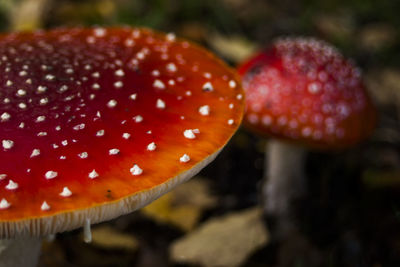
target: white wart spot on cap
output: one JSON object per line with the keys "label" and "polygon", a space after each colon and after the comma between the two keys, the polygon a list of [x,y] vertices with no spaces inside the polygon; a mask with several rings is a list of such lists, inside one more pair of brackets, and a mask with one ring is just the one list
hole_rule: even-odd
{"label": "white wart spot on cap", "polygon": [[185,154],[181,157],[180,158],[180,162],[185,163],[189,161],[190,161],[190,157],[186,154]]}
{"label": "white wart spot on cap", "polygon": [[207,105],[203,105],[205,106],[201,106],[199,109],[199,113],[204,116],[208,116],[210,113],[210,107]]}
{"label": "white wart spot on cap", "polygon": [[130,168],[130,170],[131,174],[135,176],[140,175],[144,172],[143,171],[137,164],[134,164],[132,168]]}
{"label": "white wart spot on cap", "polygon": [[10,140],[2,140],[2,145],[5,150],[11,149],[14,145],[14,141]]}
{"label": "white wart spot on cap", "polygon": [[165,89],[165,85],[161,80],[157,79],[156,79],[153,84],[154,87],[160,89]]}
{"label": "white wart spot on cap", "polygon": [[58,173],[54,171],[47,171],[45,174],[45,178],[48,179],[53,179],[58,176]]}
{"label": "white wart spot on cap", "polygon": [[214,90],[213,85],[212,86],[211,82],[207,82],[203,85],[202,90],[206,92],[210,92]]}
{"label": "white wart spot on cap", "polygon": [[157,99],[156,106],[157,108],[161,109],[165,109],[166,105],[164,101],[160,99]]}
{"label": "white wart spot on cap", "polygon": [[89,174],[88,177],[92,179],[97,178],[99,175],[94,168]]}
{"label": "white wart spot on cap", "polygon": [[11,180],[9,180],[9,182],[6,187],[6,189],[10,190],[14,190],[18,188],[18,183],[15,182]]}
{"label": "white wart spot on cap", "polygon": [[30,156],[32,159],[32,157],[36,157],[36,156],[40,155],[40,150],[38,149],[33,149],[33,150]]}
{"label": "white wart spot on cap", "polygon": [[148,144],[147,149],[149,151],[154,151],[156,149],[156,145],[153,141],[152,143]]}
{"label": "white wart spot on cap", "polygon": [[46,201],[44,201],[41,206],[41,210],[44,211],[50,210],[50,207]]}
{"label": "white wart spot on cap", "polygon": [[7,121],[11,118],[11,115],[9,113],[6,112],[2,113],[2,114],[0,118],[2,122]]}
{"label": "white wart spot on cap", "polygon": [[81,152],[83,153],[79,153],[78,156],[79,158],[84,159],[88,158],[88,153],[86,152]]}
{"label": "white wart spot on cap", "polygon": [[12,205],[4,198],[2,198],[0,202],[0,209],[6,209],[10,207]]}
{"label": "white wart spot on cap", "polygon": [[116,155],[120,153],[120,150],[116,148],[111,149],[109,151],[109,155]]}
{"label": "white wart spot on cap", "polygon": [[101,129],[103,130],[100,130],[96,132],[96,136],[99,137],[104,136],[105,132],[105,130]]}
{"label": "white wart spot on cap", "polygon": [[69,189],[68,187],[64,187],[62,193],[61,191],[60,196],[64,197],[68,197],[72,195],[72,193]]}
{"label": "white wart spot on cap", "polygon": [[134,117],[133,116],[133,120],[137,123],[139,123],[143,121],[143,117],[139,115],[138,115]]}
{"label": "white wart spot on cap", "polygon": [[194,139],[196,138],[196,134],[195,136],[196,131],[192,129],[188,129],[186,130],[185,130],[183,134],[185,138],[190,139]]}
{"label": "white wart spot on cap", "polygon": [[107,104],[107,107],[112,108],[113,108],[117,105],[117,101],[114,99],[110,100]]}

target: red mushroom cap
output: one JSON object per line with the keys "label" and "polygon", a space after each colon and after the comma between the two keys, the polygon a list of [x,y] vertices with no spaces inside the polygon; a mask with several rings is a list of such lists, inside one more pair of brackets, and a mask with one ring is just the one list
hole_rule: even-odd
{"label": "red mushroom cap", "polygon": [[0,35],[0,138],[0,237],[7,238],[19,235],[40,236],[80,227],[89,219],[94,224],[132,211],[145,205],[178,184],[190,178],[215,157],[237,129],[240,124],[244,107],[243,94],[237,75],[218,59],[198,46],[182,40],[176,40],[173,34],[156,33],[146,29],[124,28],[65,29]]}
{"label": "red mushroom cap", "polygon": [[239,67],[239,72],[242,76],[243,86],[246,93],[246,113],[245,122],[246,126],[263,135],[268,135],[298,142],[320,148],[339,148],[356,143],[365,138],[370,134],[375,125],[376,117],[376,111],[365,90],[361,77],[361,71],[351,61],[346,59],[333,47],[325,42],[309,38],[287,38],[276,41],[272,46],[249,60]]}

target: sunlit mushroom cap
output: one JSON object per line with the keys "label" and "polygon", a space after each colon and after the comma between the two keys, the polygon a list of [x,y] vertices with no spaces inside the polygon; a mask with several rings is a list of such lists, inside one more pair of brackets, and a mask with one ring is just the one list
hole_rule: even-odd
{"label": "sunlit mushroom cap", "polygon": [[202,48],[183,40],[177,40],[173,34],[157,33],[147,29],[124,28],[61,29],[28,33],[5,34],[0,36],[0,158],[0,238],[11,238],[21,235],[30,236],[41,236],[82,226],[87,218],[93,223],[111,219],[140,208],[195,174],[215,157],[237,129],[241,121],[244,105],[243,92],[235,72]]}
{"label": "sunlit mushroom cap", "polygon": [[241,65],[239,71],[243,78],[243,86],[246,93],[246,108],[245,123],[247,127],[264,136],[272,136],[320,148],[341,148],[358,142],[367,137],[375,126],[376,116],[376,111],[365,90],[360,71],[350,60],[346,59],[333,47],[325,42],[309,38],[288,38],[278,40],[270,47]]}

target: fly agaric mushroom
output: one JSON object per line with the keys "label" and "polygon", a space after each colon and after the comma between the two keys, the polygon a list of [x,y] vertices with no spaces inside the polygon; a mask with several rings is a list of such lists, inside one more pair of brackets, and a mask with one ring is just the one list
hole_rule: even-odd
{"label": "fly agaric mushroom", "polygon": [[[323,149],[340,149],[354,144],[366,138],[371,132],[374,127],[376,118],[376,111],[365,90],[361,77],[361,71],[351,61],[346,59],[333,47],[325,42],[309,38],[287,38],[278,40],[270,47],[252,58],[239,67],[239,72],[242,77],[243,85],[246,95],[246,113],[244,123],[250,129],[263,136],[270,136],[274,139],[268,142],[266,150],[267,154],[266,169],[262,190],[264,210],[266,214],[276,218],[284,218],[289,215],[292,202],[303,194],[305,190],[304,171],[304,147]],[[286,224],[279,227],[285,228]]]}
{"label": "fly agaric mushroom", "polygon": [[[205,50],[186,41],[176,39],[174,35],[154,32],[150,29],[124,28],[75,28],[0,35],[0,138],[2,146],[0,153],[0,228],[1,246],[8,246],[0,254],[0,265],[15,266],[30,266],[35,264],[39,243],[34,238],[40,237],[111,219],[142,207],[191,177],[215,158],[239,126],[244,108],[243,93],[236,74],[223,63]],[[23,256],[24,250],[32,254],[29,259]],[[17,240],[21,238],[28,238],[29,242]]]}

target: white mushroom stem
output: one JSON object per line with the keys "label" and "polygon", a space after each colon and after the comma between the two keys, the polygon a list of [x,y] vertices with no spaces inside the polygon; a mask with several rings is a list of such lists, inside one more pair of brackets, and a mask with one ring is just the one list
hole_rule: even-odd
{"label": "white mushroom stem", "polygon": [[90,219],[86,219],[85,222],[83,229],[84,238],[84,242],[86,243],[90,243],[92,240],[91,228],[91,224]]}
{"label": "white mushroom stem", "polygon": [[305,167],[305,154],[304,148],[276,140],[271,140],[266,147],[266,162],[264,177],[262,185],[262,198],[264,211],[268,218],[275,221],[275,231],[278,239],[285,238],[290,232],[296,228],[292,215],[294,201],[305,195],[306,190],[304,169]]}
{"label": "white mushroom stem", "polygon": [[41,238],[28,238],[26,239],[4,240],[0,240],[0,266],[15,267],[35,267],[38,263],[41,245]]}

